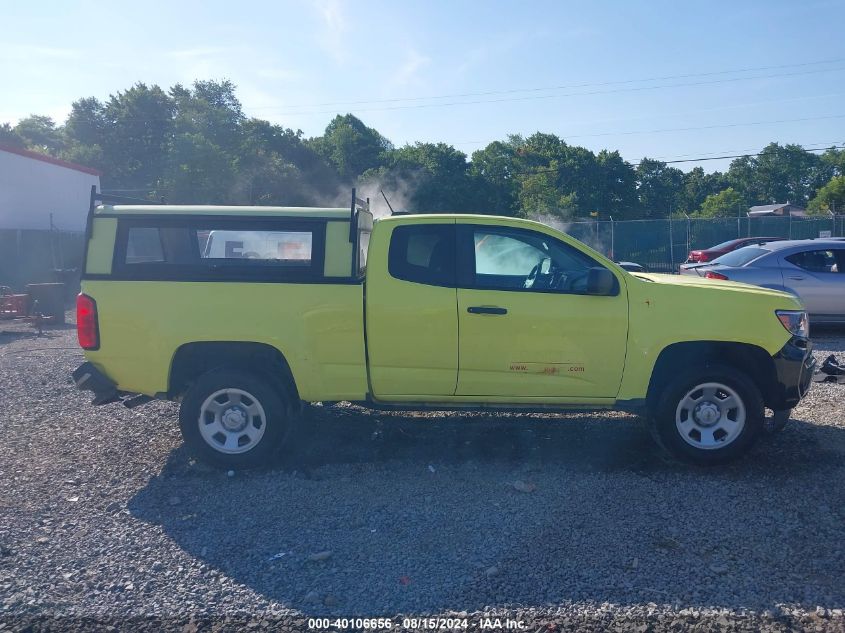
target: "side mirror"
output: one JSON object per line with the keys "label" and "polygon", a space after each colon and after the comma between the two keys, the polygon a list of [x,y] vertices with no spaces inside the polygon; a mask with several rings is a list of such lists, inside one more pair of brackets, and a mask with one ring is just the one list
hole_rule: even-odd
{"label": "side mirror", "polygon": [[606,296],[614,293],[616,282],[616,278],[610,270],[602,267],[594,267],[589,269],[587,281],[587,294],[592,295]]}

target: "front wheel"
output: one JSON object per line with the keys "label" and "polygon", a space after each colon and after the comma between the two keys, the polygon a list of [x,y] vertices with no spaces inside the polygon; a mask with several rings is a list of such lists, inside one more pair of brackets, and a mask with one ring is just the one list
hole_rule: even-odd
{"label": "front wheel", "polygon": [[181,404],[179,417],[182,434],[189,451],[201,460],[221,468],[241,469],[262,466],[269,463],[288,434],[290,424],[289,413],[282,396],[263,376],[246,371],[217,369],[203,374],[188,390]]}
{"label": "front wheel", "polygon": [[764,417],[764,407],[759,389],[745,374],[728,366],[712,365],[688,369],[669,383],[659,398],[652,422],[658,441],[671,452],[682,459],[700,464],[722,463],[737,458],[748,450],[759,435]]}

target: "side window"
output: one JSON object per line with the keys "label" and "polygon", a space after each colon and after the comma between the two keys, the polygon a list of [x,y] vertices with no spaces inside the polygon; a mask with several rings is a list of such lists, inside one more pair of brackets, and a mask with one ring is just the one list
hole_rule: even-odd
{"label": "side window", "polygon": [[271,231],[249,230],[196,230],[195,234],[199,244],[204,244],[201,253],[202,260],[223,260],[216,263],[268,265],[298,267],[311,267],[313,243],[313,234],[309,231]]}
{"label": "side window", "polygon": [[165,264],[187,264],[193,261],[194,248],[187,229],[183,227],[130,227],[127,233],[126,248],[124,262],[128,267],[136,267],[146,264],[158,265]]}
{"label": "side window", "polygon": [[468,228],[472,234],[471,244],[473,249],[470,285],[475,288],[483,289],[586,293],[589,269],[600,265],[586,255],[568,245],[542,233],[526,230],[476,226]]}
{"label": "side window", "polygon": [[289,222],[286,218],[272,221],[253,218],[241,219],[187,218],[163,218],[156,227],[153,220],[120,220],[114,259],[114,272],[135,279],[197,280],[260,280],[284,282],[315,279],[322,276],[325,250],[325,223],[306,221]]}
{"label": "side window", "polygon": [[838,272],[839,267],[837,262],[837,258],[834,251],[830,250],[819,250],[815,251],[806,251],[792,254],[784,258],[790,263],[809,272],[821,273],[828,272]]}
{"label": "side window", "polygon": [[455,224],[431,224],[429,225],[411,225],[398,227],[393,231],[389,248],[388,265],[390,275],[394,278],[424,284],[451,287],[455,286],[455,264],[456,260],[455,243]]}
{"label": "side window", "polygon": [[134,227],[129,230],[128,235],[125,262],[127,264],[137,264],[163,262],[165,261],[164,252],[159,228],[142,228]]}

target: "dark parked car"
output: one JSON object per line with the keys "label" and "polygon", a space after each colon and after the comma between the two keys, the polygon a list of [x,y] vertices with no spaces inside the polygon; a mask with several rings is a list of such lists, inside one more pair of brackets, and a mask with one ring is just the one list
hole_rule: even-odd
{"label": "dark parked car", "polygon": [[747,237],[727,241],[706,249],[691,250],[688,256],[687,263],[702,263],[711,261],[722,255],[742,247],[783,239],[775,237]]}

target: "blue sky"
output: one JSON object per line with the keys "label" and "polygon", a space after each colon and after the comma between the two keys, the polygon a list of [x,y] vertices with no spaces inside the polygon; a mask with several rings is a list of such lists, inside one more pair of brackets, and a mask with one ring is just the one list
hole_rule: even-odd
{"label": "blue sky", "polygon": [[[0,44],[0,122],[12,122],[33,112],[64,120],[73,100],[85,96],[104,98],[139,81],[166,87],[199,79],[232,79],[247,113],[317,136],[335,113],[352,112],[399,145],[417,141],[446,141],[468,154],[511,133],[551,132],[592,150],[617,149],[632,163],[646,155],[666,160],[756,151],[772,140],[815,146],[845,142],[845,53],[840,28],[845,22],[845,0],[694,2],[514,2],[486,1],[413,2],[316,0],[279,1],[59,2],[24,3],[1,0],[4,34]],[[728,161],[679,164],[684,170],[700,164],[708,170],[725,168]]]}

